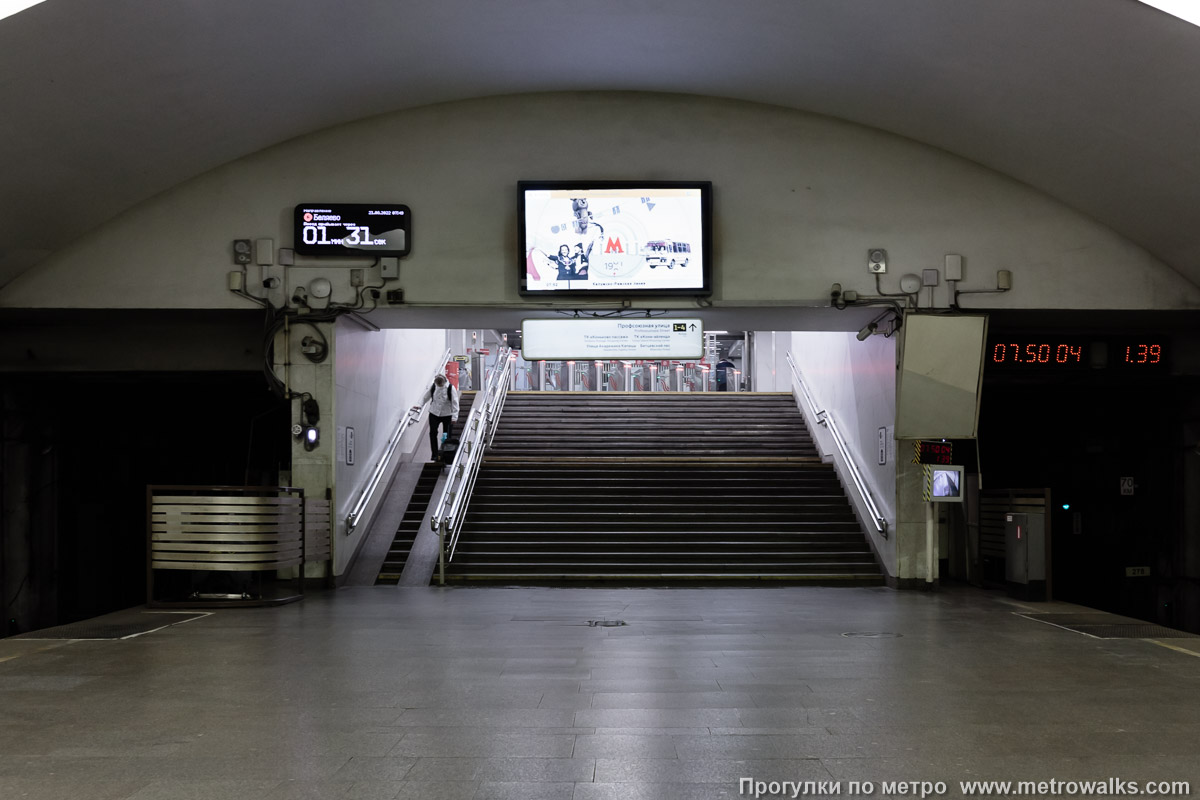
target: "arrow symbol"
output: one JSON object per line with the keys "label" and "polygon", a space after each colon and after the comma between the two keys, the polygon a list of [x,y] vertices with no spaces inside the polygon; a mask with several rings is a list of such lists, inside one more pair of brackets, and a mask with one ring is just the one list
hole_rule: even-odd
{"label": "arrow symbol", "polygon": [[695,331],[697,326],[694,323],[690,325],[690,330]]}

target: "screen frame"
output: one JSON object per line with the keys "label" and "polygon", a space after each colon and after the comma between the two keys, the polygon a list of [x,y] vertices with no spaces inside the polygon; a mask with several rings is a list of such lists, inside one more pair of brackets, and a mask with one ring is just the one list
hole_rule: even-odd
{"label": "screen frame", "polygon": [[[711,181],[607,180],[592,181],[580,180],[564,180],[544,181],[522,180],[517,182],[517,237],[518,241],[517,280],[518,294],[524,298],[535,297],[550,300],[555,298],[610,297],[707,297],[713,293],[713,185]],[[701,193],[701,211],[702,283],[700,287],[669,289],[575,289],[531,290],[527,288],[527,258],[529,250],[527,240],[525,196],[528,191],[559,190],[574,190],[581,191],[635,189],[698,189]]]}
{"label": "screen frame", "polygon": [[[928,496],[928,501],[934,503],[964,503],[966,489],[964,481],[965,477],[965,469],[963,465],[956,465],[929,464],[923,465],[926,471],[926,489]],[[933,492],[933,483],[936,471],[953,472],[957,476],[958,495],[953,497],[945,496],[935,496]]]}
{"label": "screen frame", "polygon": [[[411,254],[412,240],[412,210],[407,204],[386,202],[372,203],[348,202],[324,202],[322,203],[299,203],[293,207],[293,236],[292,249],[298,255],[314,258],[372,258],[389,257],[402,258]],[[405,246],[401,249],[386,249],[360,248],[344,245],[324,244],[309,245],[302,242],[303,214],[307,209],[327,208],[344,211],[350,209],[363,212],[373,210],[388,209],[401,212],[403,223],[402,227],[405,237]],[[345,227],[347,223],[342,221],[341,226]]]}

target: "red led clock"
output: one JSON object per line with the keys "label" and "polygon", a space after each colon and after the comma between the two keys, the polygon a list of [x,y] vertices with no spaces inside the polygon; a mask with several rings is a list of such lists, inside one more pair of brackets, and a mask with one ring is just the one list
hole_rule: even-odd
{"label": "red led clock", "polygon": [[1048,370],[1090,367],[1090,352],[1089,343],[1082,340],[1047,337],[1032,340],[1016,336],[990,342],[986,355],[987,366],[1004,368],[1019,367]]}
{"label": "red led clock", "polygon": [[1113,368],[1149,372],[1166,371],[1170,343],[1162,336],[1125,337],[1118,339],[1112,339],[1048,336],[1034,337],[1010,335],[989,340],[985,354],[986,369],[993,370],[1039,372],[1062,372],[1080,369]]}

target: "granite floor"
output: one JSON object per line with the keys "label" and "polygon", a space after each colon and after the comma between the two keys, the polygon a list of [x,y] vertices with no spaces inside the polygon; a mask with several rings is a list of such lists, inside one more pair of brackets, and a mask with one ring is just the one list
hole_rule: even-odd
{"label": "granite floor", "polygon": [[[302,603],[275,609],[225,610],[135,638],[111,641],[0,640],[0,798],[179,800],[334,798],[670,800],[753,796],[741,780],[799,782],[800,790],[840,788],[840,797],[854,796],[850,781],[876,783],[869,796],[886,797],[881,781],[945,781],[945,797],[965,796],[959,781],[1131,780],[1200,782],[1200,640],[1099,640],[1017,616],[1023,607],[993,593],[960,588],[930,593],[864,588],[681,589],[423,588],[357,587],[308,596]],[[593,620],[622,620],[623,627],[589,626]]]}

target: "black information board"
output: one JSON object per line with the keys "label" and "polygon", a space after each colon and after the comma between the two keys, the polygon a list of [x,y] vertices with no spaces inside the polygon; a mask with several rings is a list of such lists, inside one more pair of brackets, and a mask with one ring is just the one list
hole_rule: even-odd
{"label": "black information board", "polygon": [[411,212],[407,206],[395,204],[356,204],[306,203],[295,206],[294,251],[303,255],[344,257],[348,255],[385,256],[407,256],[411,248]]}

